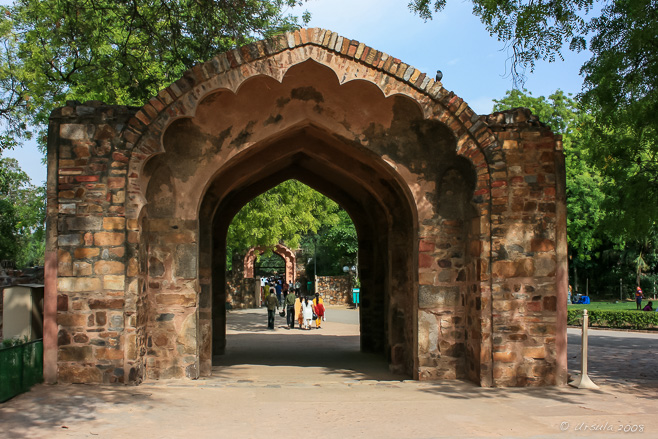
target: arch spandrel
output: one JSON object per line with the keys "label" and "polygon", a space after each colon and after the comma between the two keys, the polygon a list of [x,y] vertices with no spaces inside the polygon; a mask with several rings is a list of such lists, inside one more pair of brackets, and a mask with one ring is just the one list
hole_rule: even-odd
{"label": "arch spandrel", "polygon": [[[423,73],[393,57],[323,29],[302,29],[224,53],[186,72],[183,77],[161,92],[142,108],[131,121],[123,136],[134,152],[130,167],[132,175],[139,175],[145,160],[155,153],[163,151],[163,134],[173,120],[185,117],[193,117],[200,102],[208,95],[222,89],[238,92],[241,85],[251,78],[264,75],[282,83],[288,70],[292,67],[310,59],[331,69],[341,85],[355,80],[366,81],[377,86],[386,98],[396,94],[405,95],[416,102],[422,110],[425,118],[438,120],[450,127],[456,138],[468,137],[473,140],[468,150],[460,148],[459,153],[480,154],[478,144],[484,142],[488,145],[496,142],[491,131],[482,131],[477,123],[478,118],[463,100]],[[127,215],[135,217],[143,200],[141,194],[134,192],[139,186],[136,181],[131,187],[136,204],[128,209]]]}

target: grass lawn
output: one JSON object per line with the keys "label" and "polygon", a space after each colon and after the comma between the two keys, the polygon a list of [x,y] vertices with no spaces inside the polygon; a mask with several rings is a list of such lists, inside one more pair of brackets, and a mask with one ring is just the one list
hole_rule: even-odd
{"label": "grass lawn", "polygon": [[[569,304],[568,307],[569,310],[584,309],[591,310],[614,311],[636,311],[636,305],[635,301],[624,301],[616,303],[613,301],[598,301],[592,302],[588,305],[582,304],[577,305]],[[655,309],[658,304],[658,300],[654,301],[651,299],[644,299],[642,302],[642,308],[647,304],[649,300],[652,300],[654,309]]]}

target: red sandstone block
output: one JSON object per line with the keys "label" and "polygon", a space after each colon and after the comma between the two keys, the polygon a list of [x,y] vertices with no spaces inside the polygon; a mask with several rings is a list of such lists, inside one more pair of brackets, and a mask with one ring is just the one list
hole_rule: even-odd
{"label": "red sandstone block", "polygon": [[125,178],[123,177],[109,177],[108,180],[108,188],[111,189],[120,189],[125,187]]}
{"label": "red sandstone block", "polygon": [[146,127],[150,124],[151,120],[149,116],[145,111],[141,110],[136,113],[135,117],[141,121]]}
{"label": "red sandstone block", "polygon": [[80,247],[79,247],[74,250],[74,257],[77,259],[86,259],[98,256],[100,252],[98,248]]}
{"label": "red sandstone block", "polygon": [[430,252],[434,251],[435,247],[435,243],[427,240],[421,240],[419,243],[419,252]]}
{"label": "red sandstone block", "polygon": [[512,352],[496,352],[493,354],[493,358],[495,362],[510,363],[515,361],[516,359],[516,354]]}
{"label": "red sandstone block", "polygon": [[554,241],[549,239],[536,238],[531,240],[531,252],[546,252],[555,250],[555,245]]}
{"label": "red sandstone block", "polygon": [[424,253],[420,253],[419,256],[419,268],[428,268],[432,267],[434,259],[431,255]]}
{"label": "red sandstone block", "polygon": [[100,360],[119,360],[123,359],[124,355],[123,350],[118,349],[102,348],[96,348],[96,358]]}
{"label": "red sandstone block", "polygon": [[129,157],[128,157],[124,154],[120,152],[113,152],[112,155],[112,159],[115,161],[123,162],[124,163],[128,163],[129,161]]}
{"label": "red sandstone block", "polygon": [[95,175],[87,175],[85,176],[75,176],[74,179],[75,181],[80,182],[94,182],[99,181],[99,176]]}
{"label": "red sandstone block", "polygon": [[351,57],[354,57],[356,53],[358,46],[358,42],[356,41],[352,41],[349,46],[347,51],[347,55]]}
{"label": "red sandstone block", "polygon": [[115,298],[113,299],[90,299],[88,303],[90,309],[123,309],[124,305],[124,299]]}
{"label": "red sandstone block", "polygon": [[68,295],[63,294],[59,294],[57,297],[57,311],[64,311],[62,312],[68,311],[68,299],[69,301]]}
{"label": "red sandstone block", "polygon": [[538,312],[542,311],[542,303],[539,301],[531,301],[533,302],[528,302],[526,306],[527,310],[531,312]]}

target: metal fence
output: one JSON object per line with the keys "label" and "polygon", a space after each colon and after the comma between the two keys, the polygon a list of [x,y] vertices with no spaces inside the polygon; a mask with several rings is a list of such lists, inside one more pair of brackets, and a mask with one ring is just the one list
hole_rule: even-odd
{"label": "metal fence", "polygon": [[4,402],[21,393],[28,391],[34,384],[43,382],[43,344],[42,340],[38,340],[15,346],[4,348],[0,347],[0,402]]}

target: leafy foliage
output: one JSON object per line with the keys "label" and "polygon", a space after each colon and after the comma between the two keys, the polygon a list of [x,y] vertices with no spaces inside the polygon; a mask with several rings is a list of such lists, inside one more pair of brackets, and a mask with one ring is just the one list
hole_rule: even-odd
{"label": "leafy foliage", "polygon": [[593,118],[590,127],[589,145],[594,163],[608,179],[614,183],[607,188],[608,200],[606,207],[612,213],[608,227],[617,234],[643,241],[658,225],[658,95],[658,0],[618,0],[604,8],[601,16],[593,21],[592,25],[599,33],[593,38],[591,48],[595,56],[583,66],[586,90],[582,100],[592,112]]}
{"label": "leafy foliage", "polygon": [[42,264],[45,247],[45,207],[46,201],[45,188],[32,186],[26,173],[19,168],[17,160],[9,158],[3,158],[0,154],[0,259],[14,260],[19,268],[34,264]]}
{"label": "leafy foliage", "polygon": [[[18,0],[10,7],[0,7],[0,35],[3,41],[0,54],[0,123],[7,129],[0,141],[0,150],[14,146],[16,136],[30,137],[30,126],[43,127],[52,109],[62,105],[67,100],[100,100],[110,104],[140,105],[179,77],[196,63],[207,60],[218,53],[253,40],[299,27],[299,18],[284,13],[286,8],[302,2],[296,0]],[[304,23],[310,18],[305,14]]]}
{"label": "leafy foliage", "polygon": [[[586,34],[590,28],[582,16],[592,9],[594,0],[472,0],[474,15],[478,16],[490,34],[505,42],[510,53],[512,74],[515,79],[522,79],[525,68],[533,70],[537,60],[553,61],[562,57],[561,52],[566,43],[573,50],[581,50],[586,48]],[[409,8],[425,20],[431,19],[433,13],[443,11],[447,0],[411,0]]]}
{"label": "leafy foliage", "polygon": [[259,258],[259,262],[267,264],[276,260],[277,256],[272,256],[271,251],[276,244],[282,243],[294,250],[301,247],[303,256],[310,259],[315,257],[316,244],[320,272],[324,274],[335,274],[338,269],[342,274],[342,266],[347,263],[353,264],[358,250],[358,244],[355,227],[347,213],[335,202],[297,180],[288,180],[253,199],[242,208],[230,225],[227,240],[227,263],[236,255],[243,256],[250,247],[263,247],[268,250]]}
{"label": "leafy foliage", "polygon": [[342,275],[344,266],[352,266],[356,264],[358,249],[358,238],[354,224],[346,211],[340,209],[338,213],[338,222],[333,225],[323,225],[317,234],[308,234],[302,241],[302,252],[307,261],[306,268],[307,273],[313,273],[316,266],[318,275],[329,276]]}
{"label": "leafy foliage", "polygon": [[[587,141],[591,162],[605,182],[605,209],[612,214],[606,217],[607,228],[621,235],[642,241],[656,229],[658,214],[658,66],[658,0],[558,0],[472,0],[474,14],[479,17],[492,35],[505,42],[511,51],[512,75],[515,80],[523,83],[523,70],[529,67],[531,72],[537,60],[553,61],[560,57],[566,43],[571,50],[583,50],[588,45],[594,56],[580,69],[585,78],[581,103],[591,117],[586,120]],[[446,4],[445,0],[412,0],[409,7],[425,19],[431,18],[433,13],[442,10]],[[602,8],[597,17],[585,18],[594,6]]]}

